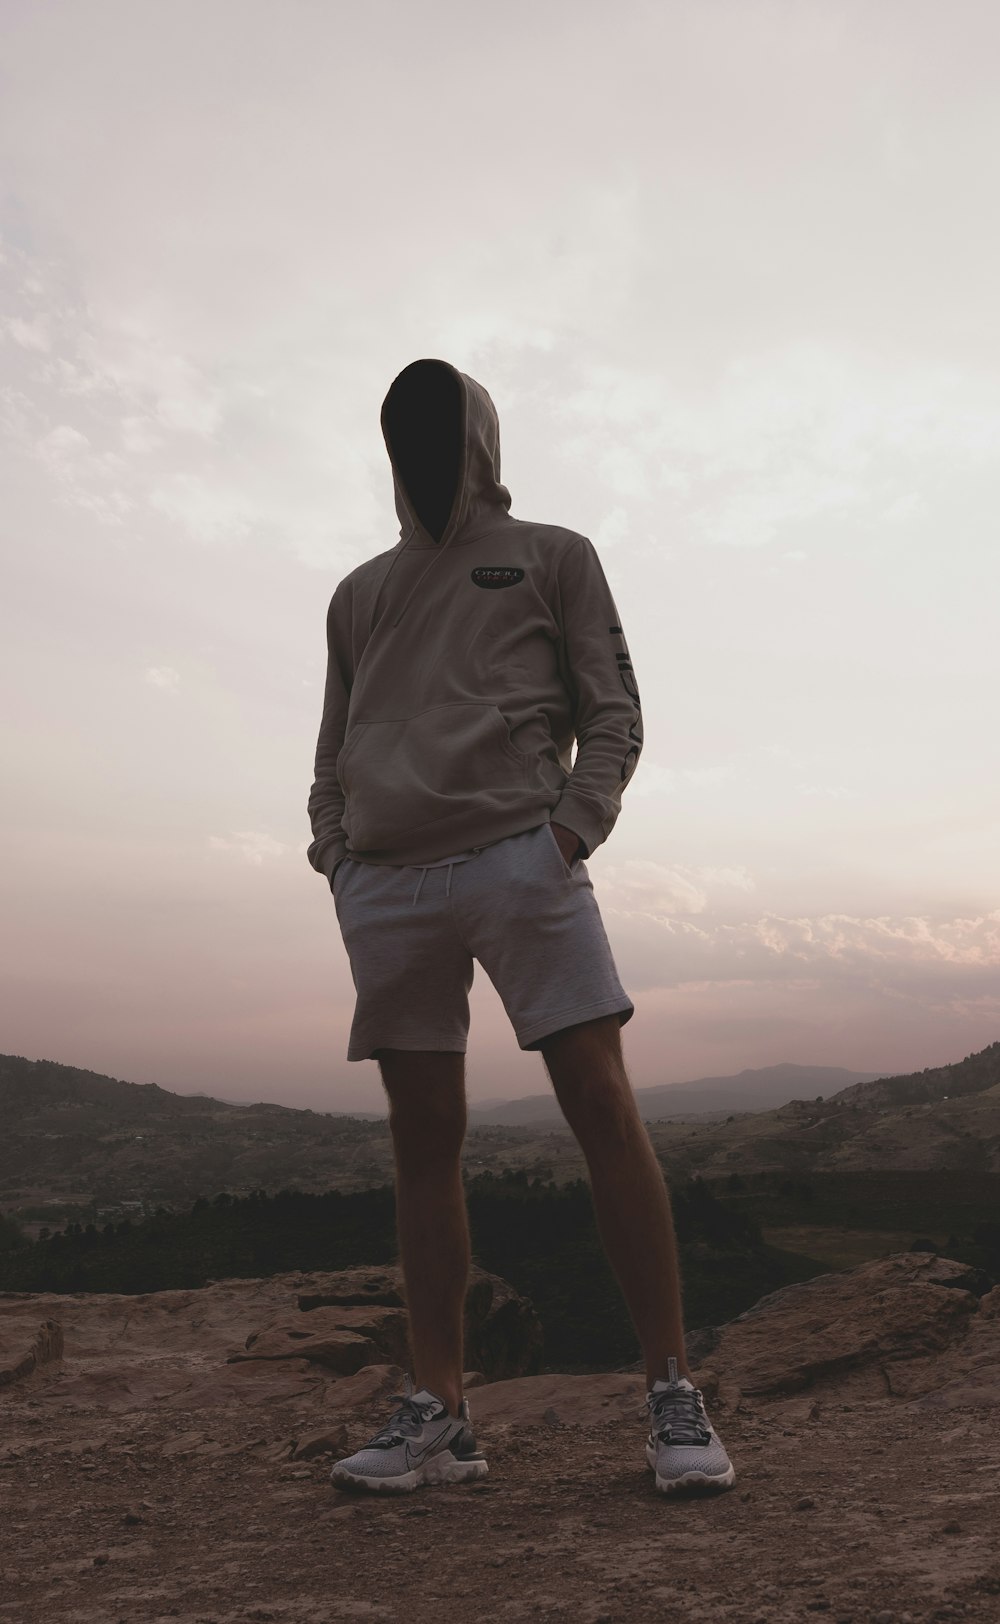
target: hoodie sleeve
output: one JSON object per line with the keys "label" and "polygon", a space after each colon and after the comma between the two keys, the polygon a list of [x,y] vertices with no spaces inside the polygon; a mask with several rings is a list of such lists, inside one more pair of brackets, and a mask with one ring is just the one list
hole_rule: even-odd
{"label": "hoodie sleeve", "polygon": [[639,695],[619,615],[596,550],[588,538],[581,536],[561,555],[556,572],[556,611],[561,629],[560,670],[573,704],[577,750],[574,765],[550,819],[577,833],[588,857],[610,835],[619,814],[623,789],[633,774],[642,747],[643,733]]}
{"label": "hoodie sleeve", "polygon": [[349,590],[343,581],[333,595],[327,615],[327,636],[328,658],[323,710],[315,758],[314,779],[308,801],[308,814],[314,839],[307,849],[307,857],[311,866],[326,877],[331,886],[334,869],[347,852],[347,844],[341,821],[345,806],[345,799],[337,774],[337,761],[344,742],[352,680],[352,605]]}

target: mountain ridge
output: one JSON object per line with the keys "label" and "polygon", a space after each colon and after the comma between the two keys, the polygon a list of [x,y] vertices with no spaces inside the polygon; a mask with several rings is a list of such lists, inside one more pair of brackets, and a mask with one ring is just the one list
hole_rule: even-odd
{"label": "mountain ridge", "polygon": [[[831,1093],[836,1085],[843,1087],[877,1080],[879,1072],[860,1072],[838,1067],[808,1066],[785,1061],[765,1068],[745,1068],[737,1074],[706,1077],[680,1083],[655,1085],[634,1090],[637,1104],[644,1121],[673,1116],[769,1109],[806,1094]],[[563,1123],[563,1117],[553,1093],[521,1097],[490,1108],[469,1105],[469,1121],[484,1125],[488,1123]]]}
{"label": "mountain ridge", "polygon": [[[0,1054],[0,1094],[6,1111],[21,1104],[37,1105],[40,1096],[54,1103],[88,1103],[97,1107],[118,1106],[130,1120],[146,1117],[158,1107],[196,1115],[210,1107],[225,1112],[269,1110],[294,1113],[318,1119],[386,1121],[387,1111],[324,1111],[266,1101],[235,1101],[200,1090],[189,1094],[178,1093],[154,1083],[138,1083],[44,1058],[33,1060],[20,1055]],[[879,1078],[879,1073],[784,1062],[765,1068],[748,1068],[728,1076],[713,1076],[634,1090],[641,1113],[647,1118],[661,1102],[686,1114],[769,1108],[798,1096],[794,1090],[817,1084],[831,1084],[848,1078],[852,1084]],[[545,1093],[469,1105],[469,1123],[530,1126],[543,1118],[564,1122],[553,1093]]]}
{"label": "mountain ridge", "polygon": [[[175,1095],[155,1084],[140,1085],[52,1062],[0,1055],[0,1203],[27,1222],[42,1226],[86,1207],[96,1218],[124,1206],[180,1205],[219,1191],[365,1189],[393,1181],[394,1161],[388,1121],[264,1103],[246,1107],[194,1095]],[[843,1075],[841,1068],[781,1068],[777,1081],[808,1081],[812,1094],[766,1110],[729,1110],[716,1094],[716,1110],[684,1113],[683,1084],[636,1092],[656,1152],[669,1177],[739,1173],[885,1170],[1000,1172],[1000,1046],[998,1042],[958,1062],[905,1075],[857,1080],[830,1095],[816,1090],[816,1078]],[[561,1115],[541,1115],[532,1123],[479,1120],[471,1109],[462,1165],[470,1174],[509,1169],[560,1181],[586,1175],[582,1153]],[[665,1118],[650,1102],[671,1091],[672,1114]],[[776,1068],[748,1069],[739,1076],[772,1077]]]}

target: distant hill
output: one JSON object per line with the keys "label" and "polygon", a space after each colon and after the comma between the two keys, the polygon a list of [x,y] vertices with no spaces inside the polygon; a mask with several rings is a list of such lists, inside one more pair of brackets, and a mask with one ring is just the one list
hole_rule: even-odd
{"label": "distant hill", "polygon": [[[165,1112],[182,1117],[202,1114],[207,1095],[177,1095],[154,1084],[135,1084],[91,1071],[46,1060],[32,1061],[19,1056],[0,1055],[0,1094],[6,1127],[14,1126],[23,1118],[30,1118],[42,1130],[47,1123],[52,1130],[79,1124],[81,1111],[87,1113],[89,1120],[105,1122],[110,1114],[121,1124],[147,1122]],[[213,1099],[209,1103],[220,1110],[236,1109]]]}
{"label": "distant hill", "polygon": [[[808,1066],[785,1063],[764,1068],[746,1069],[732,1076],[711,1076],[692,1081],[634,1090],[641,1116],[647,1121],[710,1114],[760,1111],[779,1106],[797,1098],[828,1096],[850,1085],[867,1083],[879,1076],[878,1072],[859,1072],[836,1067]],[[481,1124],[550,1124],[562,1127],[566,1124],[552,1092],[489,1105],[469,1106],[469,1121]]]}
{"label": "distant hill", "polygon": [[136,1084],[50,1061],[0,1055],[0,1202],[42,1215],[45,1202],[95,1201],[108,1207],[129,1202],[177,1204],[223,1190],[330,1187],[349,1169],[346,1188],[379,1182],[391,1168],[387,1126],[382,1125],[386,1151],[372,1160],[364,1149],[376,1126],[311,1111],[263,1103],[244,1107],[202,1095],[177,1095],[156,1085]]}
{"label": "distant hill", "polygon": [[[133,1083],[44,1059],[0,1054],[0,1208],[12,1208],[35,1225],[69,1216],[75,1208],[115,1211],[181,1205],[218,1192],[247,1193],[255,1189],[354,1190],[392,1181],[393,1155],[385,1113],[372,1120],[264,1103],[242,1106],[203,1095],[178,1095],[158,1086]],[[505,1165],[505,1157],[533,1138],[531,1130],[488,1128],[478,1154],[474,1132],[467,1147],[468,1160],[479,1168]]]}
{"label": "distant hill", "polygon": [[890,1108],[981,1094],[1000,1085],[1000,1041],[958,1062],[904,1076],[879,1077],[867,1082],[862,1081],[843,1089],[834,1097],[844,1103],[856,1103]]}
{"label": "distant hill", "polygon": [[[80,1214],[92,1219],[184,1205],[219,1192],[359,1190],[392,1181],[394,1166],[388,1122],[262,1103],[247,1106],[128,1082],[46,1060],[0,1055],[0,1205],[36,1228]],[[763,1171],[965,1170],[971,1173],[1000,1171],[1000,1042],[953,1064],[899,1077],[877,1077],[832,1068],[779,1066],[637,1092],[639,1107],[669,1178],[697,1171],[707,1177]],[[586,1173],[582,1154],[550,1095],[471,1111],[462,1164],[469,1175],[509,1168],[561,1182]],[[520,1106],[530,1107],[535,1120],[515,1120]],[[782,1104],[760,1108],[776,1092]]]}
{"label": "distant hill", "polygon": [[853,1085],[823,1100],[794,1100],[774,1110],[712,1122],[691,1123],[650,1130],[657,1149],[678,1170],[712,1176],[727,1173],[890,1170],[1000,1172],[1000,1045],[999,1041],[961,1061],[943,1067]]}

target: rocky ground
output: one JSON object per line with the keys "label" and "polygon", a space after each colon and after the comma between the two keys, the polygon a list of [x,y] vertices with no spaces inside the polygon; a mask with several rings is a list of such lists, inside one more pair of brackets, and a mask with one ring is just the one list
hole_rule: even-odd
{"label": "rocky ground", "polygon": [[[402,1365],[387,1357],[403,1313],[392,1271],[220,1282],[202,1290],[135,1297],[0,1296],[0,1620],[7,1624],[175,1624],[320,1624],[345,1619],[402,1620],[561,1619],[601,1624],[664,1620],[767,1624],[826,1616],[843,1624],[917,1624],[949,1619],[1000,1620],[1000,1290],[959,1265],[924,1254],[903,1254],[781,1290],[722,1328],[692,1333],[688,1348],[712,1418],[738,1470],[736,1487],[716,1497],[662,1498],[644,1460],[643,1374],[468,1376],[470,1411],[491,1470],[484,1482],[393,1497],[349,1496],[328,1483],[331,1460],[364,1442],[387,1415],[387,1397],[401,1390]],[[531,1313],[500,1284],[476,1280],[469,1334],[483,1365],[510,1369],[533,1356]]]}

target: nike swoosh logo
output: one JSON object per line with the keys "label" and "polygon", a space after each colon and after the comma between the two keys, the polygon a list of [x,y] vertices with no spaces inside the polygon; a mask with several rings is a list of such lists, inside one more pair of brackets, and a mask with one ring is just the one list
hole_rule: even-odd
{"label": "nike swoosh logo", "polygon": [[409,1468],[422,1462],[431,1451],[438,1445],[446,1445],[455,1434],[446,1429],[433,1438],[419,1451],[412,1449],[410,1442],[406,1444],[406,1452],[407,1464]]}

